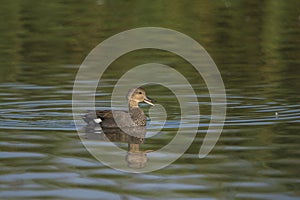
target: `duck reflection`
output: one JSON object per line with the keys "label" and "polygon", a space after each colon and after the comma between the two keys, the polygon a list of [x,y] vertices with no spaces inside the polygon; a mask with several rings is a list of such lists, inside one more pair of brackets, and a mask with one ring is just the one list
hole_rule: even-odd
{"label": "duck reflection", "polygon": [[147,154],[153,150],[140,150],[140,145],[144,143],[146,132],[146,126],[138,127],[128,127],[120,129],[121,128],[106,128],[100,127],[96,128],[96,126],[87,125],[85,128],[85,134],[86,132],[85,138],[91,140],[100,140],[110,142],[116,142],[127,143],[128,145],[127,155],[126,155],[125,159],[129,168],[144,168],[147,164]]}

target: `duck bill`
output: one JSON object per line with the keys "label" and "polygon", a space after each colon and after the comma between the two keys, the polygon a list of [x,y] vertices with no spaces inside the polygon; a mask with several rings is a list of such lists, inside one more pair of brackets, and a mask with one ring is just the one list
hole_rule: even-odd
{"label": "duck bill", "polygon": [[154,106],[156,105],[152,103],[155,102],[148,97],[147,96],[144,100],[144,102],[150,105]]}

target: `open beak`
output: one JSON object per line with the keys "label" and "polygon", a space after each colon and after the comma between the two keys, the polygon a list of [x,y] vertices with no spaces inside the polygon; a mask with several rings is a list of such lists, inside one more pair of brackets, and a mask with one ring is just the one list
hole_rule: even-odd
{"label": "open beak", "polygon": [[154,100],[152,100],[148,97],[147,96],[144,100],[144,102],[150,105],[155,106],[155,104],[153,104]]}

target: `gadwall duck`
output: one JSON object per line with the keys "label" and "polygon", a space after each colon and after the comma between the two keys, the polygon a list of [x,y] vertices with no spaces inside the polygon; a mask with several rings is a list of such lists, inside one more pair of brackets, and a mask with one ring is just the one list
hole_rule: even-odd
{"label": "gadwall duck", "polygon": [[[129,112],[116,110],[108,110],[96,111],[96,113],[91,112],[87,114],[83,117],[84,121],[88,123],[89,124],[95,123],[99,123],[102,128],[110,128],[125,127],[142,126],[146,126],[146,117],[143,111],[139,106],[139,103],[142,102],[146,103],[150,105],[154,106],[153,101],[154,100],[152,100],[146,96],[146,92],[143,88],[139,87],[140,88],[134,88],[129,91],[127,97],[129,109]],[[116,122],[117,120],[118,124]]]}

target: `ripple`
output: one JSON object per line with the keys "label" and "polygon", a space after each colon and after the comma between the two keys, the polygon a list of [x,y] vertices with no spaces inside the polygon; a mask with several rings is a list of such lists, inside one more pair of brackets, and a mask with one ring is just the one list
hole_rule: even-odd
{"label": "ripple", "polygon": [[44,154],[37,153],[23,152],[22,153],[18,152],[4,152],[2,151],[0,155],[0,158],[14,158],[12,159],[17,158],[29,158],[40,157],[40,158],[44,157]]}
{"label": "ripple", "polygon": [[[282,102],[281,103],[277,102],[269,102],[265,99],[260,100],[254,104],[250,104],[247,97],[242,98],[241,96],[237,99],[243,99],[243,101],[238,101],[234,100],[238,97],[230,97],[229,95],[229,102],[233,101],[236,102],[228,106],[228,112],[225,126],[251,126],[268,125],[282,123],[294,123],[300,121],[300,105],[290,105],[286,103]],[[260,104],[262,100],[264,104]]]}
{"label": "ripple", "polygon": [[34,198],[40,198],[50,196],[53,198],[59,199],[63,198],[82,199],[99,199],[99,197],[103,198],[104,199],[113,199],[117,200],[119,199],[121,200],[120,195],[115,194],[110,192],[100,191],[89,189],[76,189],[72,188],[68,189],[61,188],[63,189],[59,189],[55,188],[57,189],[50,189],[52,190],[47,189],[41,190],[43,189],[33,190],[29,190],[29,189],[22,191],[23,190],[15,191],[7,191],[1,192],[1,196],[5,198],[15,197],[22,198],[26,198],[30,197],[31,199]]}

